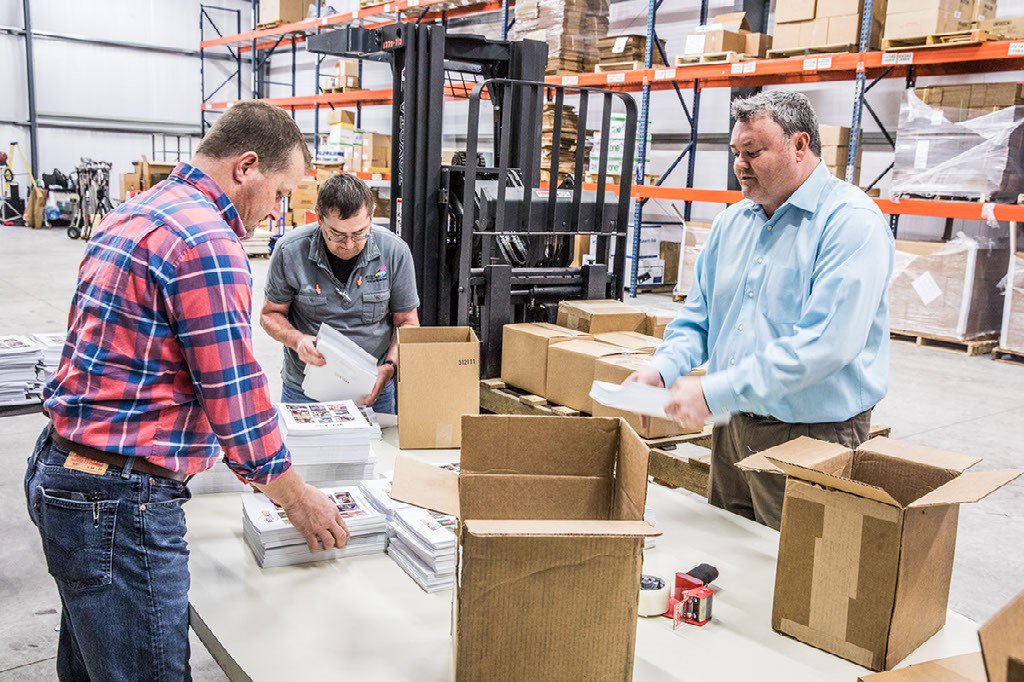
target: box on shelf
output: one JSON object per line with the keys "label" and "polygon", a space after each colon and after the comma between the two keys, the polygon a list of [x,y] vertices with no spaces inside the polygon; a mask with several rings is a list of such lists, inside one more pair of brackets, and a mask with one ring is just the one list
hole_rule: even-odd
{"label": "box on shelf", "polygon": [[814,19],[816,15],[816,0],[793,0],[793,1],[781,2],[776,6],[775,20],[776,24],[780,24],[800,22]]}
{"label": "box on shelf", "polygon": [[470,327],[403,327],[398,330],[399,358],[397,397],[400,407],[398,420],[399,444],[402,449],[456,448],[460,446],[462,416],[479,414],[479,340]]}
{"label": "box on shelf", "polygon": [[592,408],[592,402],[589,394],[593,383],[596,362],[601,358],[630,352],[623,348],[591,340],[570,340],[549,346],[546,382],[547,398],[550,402],[588,413]]}
{"label": "box on shelf", "polygon": [[972,25],[979,28],[982,23],[996,18],[997,8],[997,4],[996,0],[978,0],[975,4],[974,10],[972,16]]}
{"label": "box on shelf", "polygon": [[290,196],[289,205],[292,210],[298,210],[311,209],[315,208],[318,194],[318,184],[316,179],[308,177],[304,177],[292,192]]}
{"label": "box on shelf", "polygon": [[642,310],[618,300],[590,300],[588,301],[561,301],[558,308],[557,323],[561,326],[586,332],[592,334],[616,331],[639,331],[645,323],[646,315]]}
{"label": "box on shelf", "polygon": [[787,474],[771,626],[777,631],[876,671],[891,669],[945,624],[960,504],[977,502],[1022,474],[1022,470],[966,472],[979,459],[887,438],[872,438],[854,451],[838,445],[803,437],[744,459],[737,466],[746,470]]}
{"label": "box on shelf", "polygon": [[[626,62],[641,62],[645,61],[646,36],[642,34],[628,34],[624,35],[607,36],[600,38],[597,43],[600,65],[615,64]],[[656,65],[664,65],[664,61],[661,57],[661,52],[655,47],[652,53],[652,63]],[[661,39],[660,44],[663,51],[665,47],[665,41]]]}
{"label": "box on shelf", "polygon": [[[591,413],[596,417],[621,417],[643,438],[652,439],[669,437],[699,431],[687,430],[676,421],[657,418],[651,418],[646,428],[641,426],[639,415],[607,407],[594,401]],[[632,374],[646,367],[652,359],[650,355],[636,354],[629,354],[603,358],[596,362],[594,380],[620,384]]]}
{"label": "box on shelf", "polygon": [[1024,38],[1024,16],[1006,17],[995,19],[987,19],[979,22],[979,27],[998,39],[1006,39],[1010,40]]}
{"label": "box on shelf", "polygon": [[696,55],[730,52],[745,53],[747,42],[747,35],[749,31],[744,12],[732,12],[716,16],[707,24],[698,27],[694,32],[687,34],[684,44],[684,55]]}
{"label": "box on shelf", "polygon": [[711,231],[711,224],[697,221],[689,221],[685,224],[682,250],[674,293],[684,296],[688,295],[693,285],[693,278],[698,257],[704,248]]}
{"label": "box on shelf", "polygon": [[629,679],[632,669],[644,538],[660,534],[644,520],[649,448],[625,422],[617,419],[546,417],[482,416],[465,418],[459,474],[402,455],[396,460],[392,498],[459,517],[459,562],[453,612],[454,679],[461,681],[488,679],[499,669],[507,679]]}
{"label": "box on shelf", "polygon": [[362,144],[363,172],[387,172],[391,163],[391,136],[378,133],[364,132],[362,136]]}
{"label": "box on shelf", "polygon": [[664,262],[664,269],[663,284],[675,284],[679,267],[679,262],[681,251],[681,243],[677,241],[662,240],[659,245],[659,258]]}
{"label": "box on shelf", "polygon": [[336,62],[334,74],[334,87],[349,90],[356,90],[360,88],[359,60],[340,59]]}
{"label": "box on shelf", "polygon": [[768,50],[772,49],[773,45],[773,36],[769,34],[756,32],[752,32],[745,35],[745,46],[743,51],[748,57],[765,58]]}
{"label": "box on shelf", "polygon": [[[656,256],[642,256],[638,259],[637,278],[637,285],[640,287],[654,287],[664,285],[665,265],[664,261]],[[626,263],[627,275],[631,274],[633,256],[627,256]],[[629,287],[628,280],[623,288],[625,289]]]}
{"label": "box on shelf", "polygon": [[534,39],[547,43],[549,55],[547,69],[548,75],[560,72],[591,72],[599,59],[598,40],[608,35],[609,0],[567,0],[555,2],[548,0],[523,0],[516,5],[516,20],[513,30],[513,39]]}
{"label": "box on shelf", "polygon": [[[818,0],[814,2],[779,3],[781,9],[777,9],[773,48],[779,50],[806,47],[838,46],[859,44],[864,4],[859,0]],[[879,48],[886,5],[885,1],[875,3],[872,29],[868,43],[869,49]]]}
{"label": "box on shelf", "polygon": [[1000,348],[1024,355],[1024,252],[1017,252],[1012,261],[1007,275],[1000,340]]}
{"label": "box on shelf", "polygon": [[590,334],[548,323],[520,323],[503,326],[502,345],[501,380],[505,383],[543,397],[547,397],[547,388],[546,384],[549,347],[553,344],[574,339],[591,339]]}
{"label": "box on shelf", "polygon": [[890,40],[962,31],[971,29],[971,22],[970,15],[963,15],[958,12],[948,12],[940,10],[919,10],[914,12],[887,14],[885,25],[885,39]]}
{"label": "box on shelf", "polygon": [[848,146],[850,138],[850,127],[831,125],[819,125],[819,135],[822,146]]}
{"label": "box on shelf", "polygon": [[259,0],[259,25],[279,23],[292,23],[300,21],[306,18],[311,0]]}
{"label": "box on shelf", "polygon": [[329,110],[327,118],[328,125],[338,125],[355,126],[356,119],[355,112],[347,109],[335,108],[336,109]]}

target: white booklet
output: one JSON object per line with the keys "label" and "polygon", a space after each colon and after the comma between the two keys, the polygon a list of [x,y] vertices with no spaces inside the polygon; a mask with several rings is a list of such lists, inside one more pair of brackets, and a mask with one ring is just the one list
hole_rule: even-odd
{"label": "white booklet", "polygon": [[326,365],[319,367],[306,364],[303,391],[309,397],[320,401],[359,400],[371,393],[378,377],[377,362],[370,354],[339,332],[325,324],[321,324],[317,337],[317,350],[325,357]]}
{"label": "white booklet", "polygon": [[671,393],[669,389],[650,386],[638,383],[618,384],[606,382],[594,381],[590,393],[590,397],[597,402],[605,406],[637,414],[660,418],[668,419],[665,409],[671,398]]}
{"label": "white booklet", "polygon": [[309,436],[335,434],[357,431],[368,439],[371,431],[370,424],[352,401],[335,401],[331,402],[306,404],[286,403],[278,403],[278,410],[284,424],[286,436],[290,435]]}

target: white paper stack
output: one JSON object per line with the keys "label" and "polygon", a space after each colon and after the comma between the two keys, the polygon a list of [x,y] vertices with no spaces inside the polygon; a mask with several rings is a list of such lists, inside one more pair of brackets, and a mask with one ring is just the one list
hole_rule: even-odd
{"label": "white paper stack", "polygon": [[386,539],[386,523],[384,515],[376,512],[360,493],[357,486],[343,486],[320,489],[335,502],[350,534],[349,542],[342,548],[310,552],[301,534],[293,527],[284,511],[264,495],[257,493],[247,493],[242,496],[243,535],[260,566],[266,568],[291,565],[375,553],[384,551]]}
{"label": "white paper stack", "polygon": [[[368,462],[321,464],[303,464],[293,463],[293,467],[306,482],[320,486],[341,485],[365,480],[374,476],[375,460]],[[213,468],[195,475],[188,483],[188,488],[193,495],[202,494],[231,493],[243,492],[251,488],[247,485],[241,482],[225,463],[219,461]]]}
{"label": "white paper stack", "polygon": [[638,383],[616,384],[600,381],[594,381],[590,393],[591,398],[602,405],[638,414],[667,419],[665,409],[672,397],[670,389],[650,386]]}
{"label": "white paper stack", "polygon": [[395,510],[393,519],[389,527],[389,542],[387,552],[398,565],[427,593],[453,588],[455,579],[456,554],[455,517],[412,506]]}
{"label": "white paper stack", "polygon": [[359,483],[360,490],[376,511],[385,515],[389,525],[394,521],[395,513],[399,509],[411,508],[409,504],[393,500],[390,495],[392,483],[390,477],[384,477],[373,480],[364,480]]}
{"label": "white paper stack", "polygon": [[[351,401],[335,401],[315,404],[278,404],[282,437],[292,454],[293,464],[298,466],[319,465],[365,465],[364,474],[351,479],[351,467],[336,467],[334,473],[327,470],[317,471],[315,479],[307,479],[307,482],[344,481],[371,479],[376,459],[372,451],[371,442],[380,438],[379,426],[372,424],[358,407]],[[325,474],[331,478],[322,478]]]}
{"label": "white paper stack", "polygon": [[0,336],[0,405],[19,405],[35,403],[41,401],[40,387],[37,381],[36,367],[42,357],[42,352],[38,345],[28,337],[13,335]]}
{"label": "white paper stack", "polygon": [[269,245],[272,235],[270,231],[263,229],[256,229],[252,236],[240,241],[245,251],[248,256],[258,256],[269,255],[270,251]]}
{"label": "white paper stack", "polygon": [[41,350],[41,359],[37,367],[37,378],[44,382],[57,370],[66,341],[66,333],[36,333],[32,335],[32,339]]}
{"label": "white paper stack", "polygon": [[322,401],[358,400],[371,393],[378,377],[377,362],[370,354],[336,330],[323,323],[318,332],[316,346],[327,362],[324,366],[306,365],[302,391],[311,398]]}

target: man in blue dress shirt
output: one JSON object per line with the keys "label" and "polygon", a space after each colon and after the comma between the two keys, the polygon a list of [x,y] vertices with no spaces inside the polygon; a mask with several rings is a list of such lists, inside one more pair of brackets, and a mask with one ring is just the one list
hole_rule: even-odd
{"label": "man in blue dress shirt", "polygon": [[[722,212],[715,220],[709,240],[696,265],[694,283],[682,312],[667,328],[664,339],[649,366],[630,379],[671,388],[674,396],[667,413],[686,426],[699,427],[711,416],[729,420],[714,427],[709,502],[778,529],[785,487],[782,475],[746,473],[734,465],[748,455],[805,435],[855,448],[868,437],[871,410],[886,393],[889,350],[888,285],[893,269],[894,241],[881,212],[862,190],[832,176],[820,160],[821,146],[816,114],[806,97],[799,93],[771,91],[733,102],[734,127],[730,145],[735,156],[734,169],[745,199]],[[691,370],[708,361],[705,377],[687,376]]]}

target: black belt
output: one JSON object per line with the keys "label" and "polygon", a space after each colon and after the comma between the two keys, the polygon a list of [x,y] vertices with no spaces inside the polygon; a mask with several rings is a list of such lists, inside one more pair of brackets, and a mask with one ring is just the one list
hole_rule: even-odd
{"label": "black belt", "polygon": [[[61,436],[54,431],[50,434],[53,442],[72,453],[76,453],[102,463],[123,468],[127,465],[129,458],[119,454],[111,453],[73,442]],[[140,457],[135,457],[132,466],[132,470],[184,483],[189,476],[180,472],[175,472],[152,463]]]}

